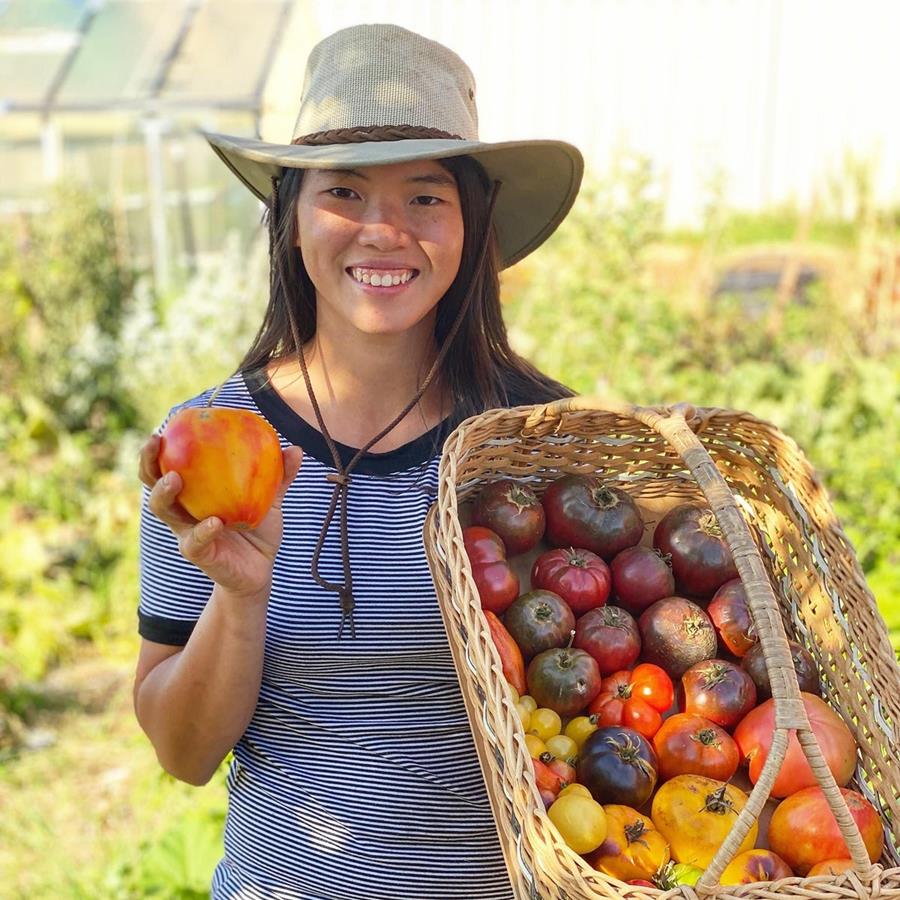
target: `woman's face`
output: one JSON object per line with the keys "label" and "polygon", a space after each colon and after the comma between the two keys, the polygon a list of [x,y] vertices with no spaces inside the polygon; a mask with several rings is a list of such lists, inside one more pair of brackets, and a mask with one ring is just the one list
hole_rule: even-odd
{"label": "woman's face", "polygon": [[459,268],[463,243],[463,219],[455,178],[437,162],[429,160],[347,170],[309,170],[304,175],[297,203],[298,243],[304,264],[317,293],[317,329],[339,334],[347,327],[369,335],[399,335],[419,327],[424,337],[433,334],[433,319],[437,304],[454,280]]}

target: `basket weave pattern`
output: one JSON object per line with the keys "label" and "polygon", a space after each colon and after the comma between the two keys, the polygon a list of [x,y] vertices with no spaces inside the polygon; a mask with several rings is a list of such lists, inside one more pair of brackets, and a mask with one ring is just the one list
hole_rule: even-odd
{"label": "basket weave pattern", "polygon": [[[776,706],[776,735],[764,771],[722,847],[696,888],[679,888],[685,896],[715,894],[720,897],[801,898],[900,897],[900,758],[897,751],[900,716],[900,674],[882,618],[820,482],[794,442],[771,425],[742,412],[688,407],[648,408],[578,397],[542,406],[492,411],[465,421],[447,440],[440,466],[438,500],[426,523],[425,544],[515,895],[521,898],[659,898],[661,891],[620,883],[596,871],[566,846],[547,817],[532,779],[530,758],[479,601],[463,543],[460,506],[489,481],[510,477],[525,481],[539,494],[562,473],[596,474],[630,493],[643,506],[661,498],[708,501],[733,553],[764,651]],[[794,729],[828,798],[854,860],[854,869],[844,874],[727,888],[718,885],[719,877],[763,807],[787,748],[789,729]],[[870,864],[860,835],[810,731],[785,636],[804,644],[818,664],[823,696],[844,718],[857,738],[861,753],[852,786],[874,803],[885,823],[885,850],[879,865]]]}

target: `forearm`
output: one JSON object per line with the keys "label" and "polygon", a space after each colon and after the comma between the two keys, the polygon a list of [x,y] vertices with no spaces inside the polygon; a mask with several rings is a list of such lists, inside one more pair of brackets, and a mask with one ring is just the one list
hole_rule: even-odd
{"label": "forearm", "polygon": [[205,784],[245,730],[257,705],[263,660],[267,601],[262,597],[251,600],[229,596],[217,585],[184,650],[156,665],[139,686],[135,700],[137,718],[153,744],[161,765],[175,777],[193,784]]}

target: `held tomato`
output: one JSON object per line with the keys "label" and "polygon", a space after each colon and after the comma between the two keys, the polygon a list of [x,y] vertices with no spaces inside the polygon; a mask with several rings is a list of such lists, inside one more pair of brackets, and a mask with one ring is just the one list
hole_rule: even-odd
{"label": "held tomato", "polygon": [[730,662],[714,659],[695,664],[683,674],[679,689],[679,706],[682,712],[700,715],[731,731],[756,704],[756,688],[751,678],[744,670]]}
{"label": "held tomato", "polygon": [[518,596],[520,586],[518,577],[506,560],[503,542],[496,533],[482,526],[471,526],[463,530],[463,542],[472,567],[473,579],[477,589],[482,609],[496,613],[503,613]]}
{"label": "held tomato", "polygon": [[632,666],[639,656],[641,648],[641,640],[637,625],[629,613],[615,606],[604,606],[589,611],[578,619],[573,646],[587,651],[597,661],[601,674],[605,676]]}
{"label": "held tomato", "polygon": [[575,617],[568,605],[557,595],[549,591],[533,590],[517,598],[506,611],[504,618],[504,624],[519,646],[526,661],[543,651],[566,645],[571,639],[571,634],[575,627]]}
{"label": "held tomato", "polygon": [[596,869],[612,877],[629,882],[634,879],[649,879],[668,862],[670,857],[668,843],[656,829],[651,819],[624,805],[610,804],[603,807],[606,814],[607,828],[606,839],[587,860]]}
{"label": "held tomato", "polygon": [[635,501],[622,489],[606,486],[600,478],[584,475],[567,475],[553,482],[545,491],[542,501],[546,515],[546,538],[551,545],[557,547],[580,547],[590,550],[608,561],[623,549],[638,544],[643,534],[643,521]]}
{"label": "held tomato", "polygon": [[611,582],[609,567],[599,556],[587,550],[570,549],[552,549],[538,557],[533,566],[531,574],[532,587],[550,590],[563,598],[577,616],[605,604],[609,595]]}
{"label": "held tomato", "polygon": [[726,867],[719,881],[723,885],[733,885],[774,881],[784,878],[792,877],[794,873],[785,861],[773,851],[764,849],[754,849],[738,854]]}
{"label": "held tomato", "polygon": [[[822,789],[817,785],[793,793],[778,805],[771,817],[768,830],[768,845],[782,857],[795,872],[804,876],[817,864],[850,856],[848,848]],[[876,862],[882,854],[884,834],[880,818],[874,807],[861,795],[854,790],[840,789],[850,812],[858,827],[871,862]]]}
{"label": "held tomato", "polygon": [[601,687],[601,676],[595,660],[585,651],[573,648],[559,648],[544,651],[535,656],[529,664],[526,675],[529,693],[540,705],[554,710],[561,716],[570,717],[575,715],[594,699]]}
{"label": "held tomato", "polygon": [[633,671],[623,670],[603,679],[598,695],[588,708],[589,714],[597,717],[598,726],[622,725],[632,728],[647,738],[652,738],[662,723],[661,714],[669,709],[673,702],[674,690],[671,680],[662,669],[653,664],[639,664]]}
{"label": "held tomato", "polygon": [[719,587],[727,581],[738,577],[732,556],[713,512],[706,505],[695,503],[685,503],[671,509],[658,523],[654,532],[653,545],[664,553],[670,555],[677,587],[680,592],[705,599],[711,597]]}
{"label": "held tomato", "polygon": [[509,555],[516,555],[532,549],[540,540],[544,533],[545,517],[543,506],[529,486],[508,479],[487,484],[479,493],[472,509],[472,524],[490,528],[500,536]]}
{"label": "held tomato", "polygon": [[163,475],[176,470],[184,484],[176,500],[197,521],[216,516],[225,526],[238,530],[257,528],[271,508],[284,475],[282,452],[278,436],[266,420],[249,410],[215,407],[183,408],[171,418],[162,433],[158,461]]}
{"label": "held tomato", "polygon": [[[839,786],[845,786],[853,775],[857,759],[857,747],[855,739],[844,721],[819,697],[806,693],[800,693],[813,732],[818,742],[825,760]],[[756,784],[771,747],[775,730],[775,700],[770,699],[749,712],[735,729],[734,736],[742,757],[749,761],[749,776],[752,783]],[[776,778],[771,793],[773,797],[781,798],[818,783],[793,730],[789,734],[787,753],[781,769]]]}
{"label": "held tomato", "polygon": [[680,713],[667,718],[653,737],[653,744],[659,760],[659,774],[662,782],[681,774],[693,774],[728,782],[738,769],[740,756],[736,742],[723,728],[698,715]]}
{"label": "held tomato", "polygon": [[635,546],[626,549],[617,554],[610,564],[613,590],[619,604],[633,615],[638,616],[646,609],[658,600],[671,596],[675,593],[675,583],[669,559],[655,549],[642,546]]}
{"label": "held tomato", "polygon": [[641,734],[627,727],[602,727],[593,732],[586,740],[582,747],[577,766],[577,779],[589,789],[595,800],[639,808],[649,799],[657,782],[657,760],[651,745]]}
{"label": "held tomato", "polygon": [[759,641],[750,612],[746,592],[740,579],[732,579],[724,584],[717,590],[706,611],[712,621],[720,641],[727,650],[738,657],[742,657]]}
{"label": "held tomato", "polygon": [[[678,775],[662,784],[653,799],[651,817],[658,830],[668,840],[672,857],[679,862],[704,868],[709,865],[747,801],[747,795],[735,786],[713,779],[692,775]],[[758,832],[758,823],[754,822],[738,849],[739,853],[754,848]]]}

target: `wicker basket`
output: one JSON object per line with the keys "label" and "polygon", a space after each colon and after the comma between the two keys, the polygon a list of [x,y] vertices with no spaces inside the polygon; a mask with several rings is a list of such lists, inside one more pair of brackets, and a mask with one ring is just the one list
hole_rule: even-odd
{"label": "wicker basket", "polygon": [[[510,476],[528,483],[538,493],[563,473],[596,473],[628,491],[644,509],[664,510],[677,502],[707,498],[734,556],[763,646],[776,704],[776,736],[764,772],[727,839],[696,887],[696,894],[726,897],[789,898],[900,897],[900,768],[897,749],[900,717],[900,674],[883,621],[823,489],[796,444],[771,425],[742,412],[689,407],[649,408],[579,397],[541,406],[492,411],[465,421],[447,440],[440,466],[438,499],[425,526],[425,543],[498,831],[517,898],[660,898],[659,890],[628,885],[600,874],[566,846],[547,817],[534,784],[523,737],[479,601],[462,540],[465,504],[488,481]],[[717,882],[750,826],[772,804],[765,801],[785,753],[790,729],[794,729],[830,802],[851,852],[855,867],[842,875],[784,879],[778,882],[725,888]],[[861,748],[853,786],[876,805],[885,823],[885,851],[878,865],[870,864],[860,836],[810,730],[789,653],[786,633],[810,650],[820,670],[823,697],[845,717]],[[693,888],[681,887],[679,892],[693,897]]]}

